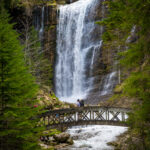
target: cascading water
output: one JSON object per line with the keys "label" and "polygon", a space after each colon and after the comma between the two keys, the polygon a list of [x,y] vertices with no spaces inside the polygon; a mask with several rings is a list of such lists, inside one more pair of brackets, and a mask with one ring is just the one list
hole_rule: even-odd
{"label": "cascading water", "polygon": [[102,46],[102,39],[98,45],[95,45],[94,50],[92,52],[92,57],[90,66],[91,72],[92,74],[92,71],[93,67],[96,54],[96,53]]}
{"label": "cascading water", "polygon": [[69,5],[60,6],[59,11],[59,23],[57,31],[58,32],[57,37],[57,62],[55,70],[55,87],[56,95],[62,100],[73,102],[79,98],[83,98],[86,96],[92,85],[92,78],[88,74],[92,71],[96,52],[100,50],[102,42],[99,38],[102,33],[102,28],[97,28],[98,25],[95,24],[95,20],[93,19],[95,15],[95,10],[99,2],[101,1],[97,0],[80,0],[76,2]]}
{"label": "cascading water", "polygon": [[43,36],[44,28],[44,17],[45,7],[43,5],[42,9],[41,22],[41,26],[39,32],[39,36],[40,40],[43,40]]}
{"label": "cascading water", "polygon": [[80,126],[74,127],[70,129],[67,130],[68,133],[72,135],[71,136],[74,140],[74,144],[71,146],[66,148],[66,150],[101,150],[113,150],[115,149],[111,146],[108,146],[107,143],[110,142],[115,141],[117,136],[127,131],[127,127],[110,126],[102,125],[95,125],[91,126]]}
{"label": "cascading water", "polygon": [[34,20],[33,18],[33,24],[35,28],[38,32],[39,38],[42,43],[44,31],[44,21],[45,7],[44,6],[41,8],[36,9],[36,10],[33,15]]}
{"label": "cascading water", "polygon": [[45,19],[44,21],[45,17],[45,6],[41,7],[43,8],[39,8],[35,9],[35,12],[33,14],[33,24],[35,28],[36,32],[37,30],[39,40],[41,45],[40,49],[38,51],[39,53],[43,53],[44,51],[44,23]]}
{"label": "cascading water", "polygon": [[100,94],[101,96],[105,95],[112,94],[112,89],[113,91],[115,84],[116,86],[116,80],[117,72],[113,71],[115,72],[112,72],[105,77],[104,82],[102,88],[101,92],[100,90]]}

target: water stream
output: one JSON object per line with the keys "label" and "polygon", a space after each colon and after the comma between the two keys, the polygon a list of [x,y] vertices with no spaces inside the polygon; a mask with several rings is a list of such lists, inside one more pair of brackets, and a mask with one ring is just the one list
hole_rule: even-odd
{"label": "water stream", "polygon": [[41,26],[39,30],[39,38],[42,42],[43,39],[44,27],[44,17],[45,7],[43,5],[41,15]]}
{"label": "water stream", "polygon": [[67,149],[72,150],[90,150],[88,149],[95,150],[113,150],[114,148],[110,146],[107,145],[108,142],[112,142],[112,141],[116,140],[116,136],[117,136],[126,131],[127,129],[127,127],[121,127],[101,125],[96,125],[92,126],[88,126],[80,127],[82,126],[74,127],[72,128],[67,131],[71,135],[74,140],[74,142],[73,146],[72,146]]}
{"label": "water stream", "polygon": [[111,94],[113,89],[114,89],[115,83],[116,85],[116,79],[117,73],[118,72],[114,71],[112,72],[105,76],[105,77],[102,84],[102,91],[101,89],[100,94],[101,96]]}
{"label": "water stream", "polygon": [[41,7],[43,8],[39,8],[36,10],[35,11],[33,15],[33,25],[38,33],[39,39],[42,43],[43,41],[44,27],[44,19],[45,15],[44,17],[45,13],[45,6]]}

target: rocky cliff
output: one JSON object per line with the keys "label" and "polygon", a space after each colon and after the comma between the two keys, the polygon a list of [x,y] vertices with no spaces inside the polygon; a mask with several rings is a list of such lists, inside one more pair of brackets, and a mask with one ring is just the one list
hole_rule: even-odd
{"label": "rocky cliff", "polygon": [[[57,17],[59,13],[58,8],[60,4],[68,4],[77,0],[57,0],[56,3],[51,4],[49,3],[43,3],[36,5],[32,6],[29,12],[29,8],[21,12],[26,17],[30,18],[31,25],[33,25],[42,37],[41,39],[42,47],[44,55],[48,58],[49,62],[53,67],[54,68],[55,67],[56,53],[57,28],[58,18],[59,17]],[[112,51],[113,48],[110,49],[103,44],[97,51],[98,51],[95,58],[93,66],[92,73],[88,71],[86,72],[86,76],[87,78],[91,77],[94,79],[93,82],[92,89],[90,90],[86,100],[87,104],[98,104],[100,100],[106,100],[112,94],[112,90],[118,81],[117,75],[114,76],[110,79],[111,73],[115,70],[116,73],[117,71],[114,59],[116,56],[116,50]],[[106,17],[107,11],[107,7],[103,4],[104,0],[100,0],[98,4],[95,11],[94,15],[90,16],[94,22],[100,21],[101,20]],[[100,36],[105,30],[105,28],[101,26],[97,25],[92,35],[93,36],[92,40],[97,40],[101,41],[102,40]],[[104,85],[107,84],[108,80],[112,80],[113,80],[112,87],[108,87],[110,91],[109,92],[105,94],[101,94],[105,88],[105,86],[110,86],[108,85]],[[88,53],[90,58],[92,54]],[[88,19],[84,20],[88,22]],[[91,102],[92,99],[92,103]]]}
{"label": "rocky cliff", "polygon": [[[41,6],[35,6],[32,13],[33,23],[37,30],[40,32],[41,27],[42,29],[42,25],[43,23],[42,40],[42,44],[43,50],[45,54],[45,55],[48,59],[51,64],[54,64],[54,58],[56,50],[56,34],[57,16],[57,5],[43,5]],[[44,11],[42,13],[42,10],[44,7]],[[42,18],[43,17],[45,18]]]}
{"label": "rocky cliff", "polygon": [[[112,90],[116,84],[118,79],[116,74],[112,79],[108,79],[110,78],[110,73],[114,71],[114,70],[117,72],[114,59],[116,56],[116,51],[115,49],[112,53],[112,47],[111,50],[103,44],[104,45],[95,51],[97,51],[93,66],[92,73],[89,71],[86,72],[86,78],[92,78],[94,79],[93,84],[93,88],[89,91],[89,95],[87,96],[86,103],[88,104],[98,104],[99,101],[108,99],[111,95],[112,94]],[[38,24],[34,22],[38,20],[39,31],[42,25],[42,10],[44,6],[44,24],[43,39],[42,41],[44,49],[45,55],[49,60],[52,65],[53,63],[53,69],[55,66],[56,53],[57,27],[59,11],[57,11],[58,6],[59,8],[60,0],[59,2],[58,0],[56,5],[50,5],[38,6],[34,7],[33,12],[33,18],[34,24]],[[101,20],[106,17],[107,9],[102,0],[97,5],[94,15],[88,16],[89,19],[90,16],[94,22],[100,21]],[[101,35],[105,30],[105,28],[101,26],[97,25],[96,26],[92,34],[92,40],[94,41],[98,40],[101,41]],[[105,90],[104,84],[111,84],[105,82],[112,82],[106,80],[113,80],[112,87],[108,87],[110,91],[108,93],[104,94],[101,95],[101,91]],[[75,1],[61,1],[61,4],[70,3]],[[88,54],[90,58],[92,54]],[[88,19],[84,21],[88,22]],[[92,103],[91,102],[92,99]]]}

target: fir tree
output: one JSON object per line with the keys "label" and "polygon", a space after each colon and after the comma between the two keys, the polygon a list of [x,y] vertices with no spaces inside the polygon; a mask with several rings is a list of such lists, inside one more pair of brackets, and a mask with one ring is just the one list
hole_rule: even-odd
{"label": "fir tree", "polygon": [[[97,23],[106,26],[106,31],[103,36],[104,44],[109,47],[115,47],[117,50],[118,46],[122,48],[119,53],[119,57],[120,65],[122,65],[124,72],[129,74],[123,84],[123,95],[133,97],[139,100],[141,102],[132,108],[134,111],[130,114],[129,119],[129,124],[132,129],[138,131],[144,139],[145,150],[150,148],[150,130],[149,126],[150,122],[150,40],[149,36],[150,30],[150,19],[149,15],[150,9],[150,2],[147,0],[144,1],[140,0],[115,0],[113,1],[106,1],[105,4],[109,7],[109,12],[107,18],[102,21]],[[129,38],[134,27],[137,30],[133,32],[136,36],[136,40],[131,42],[127,42],[128,36]]]}
{"label": "fir tree", "polygon": [[36,126],[38,120],[33,119],[37,113],[37,108],[33,108],[35,101],[34,99],[36,95],[38,87],[35,83],[34,79],[25,66],[23,52],[22,53],[23,48],[20,44],[18,39],[18,35],[16,33],[13,29],[13,25],[8,23],[9,19],[8,15],[3,11],[1,9],[0,16],[0,149],[3,150],[31,150],[36,150],[40,149],[37,143],[38,138],[37,133],[38,129]]}

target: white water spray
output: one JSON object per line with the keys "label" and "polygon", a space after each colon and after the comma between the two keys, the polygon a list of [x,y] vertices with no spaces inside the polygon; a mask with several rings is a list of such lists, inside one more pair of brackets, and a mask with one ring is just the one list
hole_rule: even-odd
{"label": "white water spray", "polygon": [[[79,98],[83,98],[87,95],[87,91],[90,89],[91,83],[91,79],[87,78],[86,74],[88,70],[92,70],[92,68],[94,61],[95,53],[97,49],[100,49],[102,42],[97,41],[93,41],[93,37],[92,37],[96,24],[95,26],[95,21],[93,19],[94,11],[97,5],[98,0],[80,0],[76,2],[69,5],[61,6],[60,5],[59,12],[59,23],[57,31],[58,32],[57,39],[57,62],[55,72],[55,83],[56,95],[62,100],[70,100],[70,102],[74,102]],[[89,57],[90,52],[91,56]]]}
{"label": "white water spray", "polygon": [[126,131],[127,131],[127,127],[110,126],[98,125],[95,125],[91,126],[83,126],[73,127],[67,131],[67,132],[71,134],[72,138],[74,139],[74,143],[73,146],[68,147],[69,150],[90,150],[88,149],[95,150],[113,150],[114,148],[110,146],[107,145],[108,142],[111,142],[116,140],[116,136],[120,135],[121,134]]}
{"label": "white water spray", "polygon": [[41,41],[43,39],[44,25],[44,17],[45,7],[43,5],[42,10],[41,14],[42,12],[41,17],[41,26],[39,32],[39,37]]}

